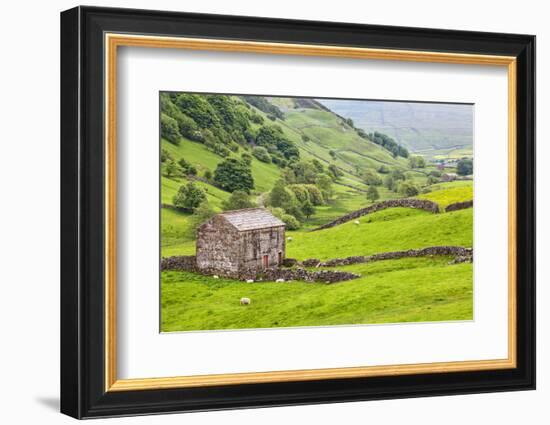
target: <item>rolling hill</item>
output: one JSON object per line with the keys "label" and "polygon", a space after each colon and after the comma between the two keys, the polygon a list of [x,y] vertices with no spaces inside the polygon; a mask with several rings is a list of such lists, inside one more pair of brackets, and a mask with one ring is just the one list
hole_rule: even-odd
{"label": "rolling hill", "polygon": [[460,149],[465,150],[465,155],[470,155],[473,143],[473,105],[461,104],[450,104],[407,102],[379,101],[360,102],[344,100],[326,99],[318,99],[320,103],[344,118],[351,118],[357,127],[364,129],[368,133],[376,131],[387,134],[408,148],[411,152],[420,153],[431,157]]}

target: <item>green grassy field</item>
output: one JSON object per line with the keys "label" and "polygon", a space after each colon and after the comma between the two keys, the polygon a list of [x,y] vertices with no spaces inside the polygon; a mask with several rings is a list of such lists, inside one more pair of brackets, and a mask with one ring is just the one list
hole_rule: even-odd
{"label": "green grassy field", "polygon": [[[165,271],[161,274],[162,332],[178,331],[336,325],[472,319],[472,263],[450,265],[447,257],[427,257],[383,261],[337,268],[360,274],[360,278],[330,285],[319,283],[291,282],[259,282],[252,284],[229,279],[219,279],[186,272]],[[417,170],[411,170],[406,159],[393,157],[387,150],[363,139],[337,116],[321,109],[294,108],[294,103],[284,98],[274,98],[273,102],[285,111],[285,121],[276,121],[288,139],[294,142],[304,160],[317,159],[325,165],[334,164],[344,173],[333,186],[334,198],[325,205],[315,207],[315,213],[298,231],[286,232],[293,239],[287,242],[286,256],[300,260],[311,258],[325,259],[444,245],[472,246],[473,209],[437,214],[406,208],[393,208],[358,218],[359,224],[349,222],[323,231],[311,232],[312,228],[331,221],[344,214],[370,205],[365,193],[367,188],[359,175],[366,169],[377,170],[381,165],[402,171],[421,188],[426,185],[428,173],[435,169],[433,165]],[[161,256],[193,255],[195,251],[194,215],[168,208],[161,208]],[[195,166],[200,177],[208,170],[213,172],[223,158],[210,151],[202,144],[183,139],[178,147],[163,139],[160,144],[176,161],[183,158]],[[438,202],[442,208],[452,203],[474,199],[472,181],[456,181],[431,185],[428,192],[417,197]],[[254,158],[251,167],[255,185],[253,196],[259,198],[270,190],[282,174],[276,165],[263,163]],[[218,212],[231,194],[202,181],[196,181],[196,185],[203,189],[212,208]],[[162,176],[161,181],[161,202],[170,205],[180,186],[189,182],[186,177],[170,178]],[[379,186],[380,201],[402,196]],[[239,303],[241,297],[251,297],[251,305],[242,307]],[[250,107],[268,123],[267,114]],[[241,147],[233,155],[238,156],[246,150]]]}
{"label": "green grassy field", "polygon": [[[178,331],[309,326],[442,321],[447,320],[469,320],[473,319],[472,284],[472,264],[447,265],[449,259],[440,257],[393,260],[343,267],[342,269],[362,274],[360,279],[328,285],[320,283],[290,282],[280,283],[249,283],[220,279],[183,272],[162,272],[162,332]],[[241,297],[251,298],[251,305],[241,306],[239,302]]]}

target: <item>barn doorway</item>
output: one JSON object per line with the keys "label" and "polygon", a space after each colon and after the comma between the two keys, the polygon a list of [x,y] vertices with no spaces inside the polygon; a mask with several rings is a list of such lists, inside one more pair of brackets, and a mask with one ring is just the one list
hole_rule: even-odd
{"label": "barn doorway", "polygon": [[263,265],[264,269],[267,269],[269,266],[269,256],[267,255],[263,255]]}
{"label": "barn doorway", "polygon": [[281,266],[283,261],[282,252],[283,251],[279,251],[278,254],[278,265]]}

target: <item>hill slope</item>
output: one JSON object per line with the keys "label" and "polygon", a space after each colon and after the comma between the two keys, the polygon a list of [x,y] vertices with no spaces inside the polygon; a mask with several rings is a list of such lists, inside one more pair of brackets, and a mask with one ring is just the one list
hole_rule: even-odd
{"label": "hill slope", "polygon": [[355,101],[324,99],[320,99],[319,102],[341,116],[352,119],[356,126],[363,129],[369,133],[377,131],[387,134],[414,152],[429,154],[433,151],[441,152],[446,150],[463,149],[471,149],[473,142],[473,109],[472,105],[378,101],[359,102]]}

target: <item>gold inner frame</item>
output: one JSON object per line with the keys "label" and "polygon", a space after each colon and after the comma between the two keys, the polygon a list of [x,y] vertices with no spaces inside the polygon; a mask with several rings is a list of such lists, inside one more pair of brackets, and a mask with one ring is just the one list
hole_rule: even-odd
{"label": "gold inner frame", "polygon": [[[516,57],[401,50],[276,43],[135,35],[107,33],[105,37],[105,190],[105,385],[105,391],[124,391],[260,383],[400,375],[505,369],[515,368],[517,363],[516,350],[516,256],[517,252],[516,237],[516,83]],[[116,207],[116,152],[117,48],[121,46],[240,52],[291,55],[316,56],[400,61],[502,66],[507,67],[508,77],[508,324],[508,357],[504,359],[352,367],[260,372],[166,377],[160,378],[118,379],[116,369],[117,356],[116,293]]]}

